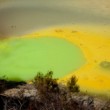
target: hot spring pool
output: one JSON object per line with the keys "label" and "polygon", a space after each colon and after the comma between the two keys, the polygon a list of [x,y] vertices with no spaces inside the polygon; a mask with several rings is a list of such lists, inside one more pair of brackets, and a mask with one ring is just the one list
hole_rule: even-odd
{"label": "hot spring pool", "polygon": [[10,80],[30,80],[34,78],[36,76],[37,72],[40,72],[45,73],[51,70],[52,71],[54,72],[54,77],[58,78],[63,77],[69,73],[74,71],[78,69],[85,63],[85,59],[81,50],[77,46],[70,42],[64,39],[52,37],[42,37],[38,38],[19,38],[1,41],[0,44],[0,77],[4,77],[4,76]]}

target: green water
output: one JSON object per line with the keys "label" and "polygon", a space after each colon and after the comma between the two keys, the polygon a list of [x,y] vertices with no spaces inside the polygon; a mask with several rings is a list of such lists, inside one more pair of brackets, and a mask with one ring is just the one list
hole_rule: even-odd
{"label": "green water", "polygon": [[34,78],[34,77],[37,73],[38,72],[46,73],[48,71],[52,70],[54,73],[54,77],[60,78],[75,70],[80,68],[85,62],[85,59],[82,52],[81,51],[77,46],[69,42],[64,39],[57,38],[51,37],[44,37],[40,38],[33,38],[25,39],[27,38],[22,39],[18,39],[3,41],[0,42],[0,77],[4,77],[4,76],[10,80],[30,80]]}

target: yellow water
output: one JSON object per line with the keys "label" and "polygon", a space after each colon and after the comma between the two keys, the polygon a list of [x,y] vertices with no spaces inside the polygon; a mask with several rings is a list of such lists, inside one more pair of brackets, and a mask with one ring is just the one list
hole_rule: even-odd
{"label": "yellow water", "polygon": [[86,64],[82,67],[74,72],[71,73],[65,77],[59,80],[61,81],[65,81],[73,75],[76,75],[78,78],[78,84],[80,85],[80,89],[83,91],[87,91],[92,93],[105,94],[110,96],[110,68],[109,70],[103,69],[100,67],[100,63],[104,61],[106,61],[110,62],[110,34],[109,29],[110,31],[110,26],[98,25],[75,25],[73,26],[59,27],[51,28],[46,30],[42,30],[38,32],[24,36],[25,37],[36,37],[37,34],[37,37],[46,36],[51,36],[51,35],[59,37],[57,38],[62,38],[67,40],[77,45],[81,49],[85,56],[87,60],[87,64]]}

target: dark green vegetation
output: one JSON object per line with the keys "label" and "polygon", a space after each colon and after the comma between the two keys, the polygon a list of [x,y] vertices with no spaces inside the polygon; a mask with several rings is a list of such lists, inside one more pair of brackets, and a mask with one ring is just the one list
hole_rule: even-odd
{"label": "dark green vegetation", "polygon": [[67,82],[67,87],[70,92],[79,92],[80,90],[79,91],[79,86],[76,84],[78,80],[75,76],[70,77],[72,78]]}
{"label": "dark green vegetation", "polygon": [[49,92],[47,93],[53,92],[57,92],[55,93],[59,92],[59,86],[57,82],[57,79],[53,78],[53,73],[54,72],[50,71],[45,75],[41,74],[43,73],[38,73],[34,80],[34,84],[36,88],[40,91],[41,94],[45,94],[45,92]]}

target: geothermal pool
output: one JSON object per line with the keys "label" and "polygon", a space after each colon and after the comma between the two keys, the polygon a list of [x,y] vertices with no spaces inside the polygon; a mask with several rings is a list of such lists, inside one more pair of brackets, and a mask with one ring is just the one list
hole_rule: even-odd
{"label": "geothermal pool", "polygon": [[52,71],[54,72],[54,77],[59,78],[63,77],[69,73],[74,71],[78,69],[85,63],[85,59],[81,50],[75,45],[68,41],[67,41],[64,39],[52,37],[42,37],[40,38],[13,38],[9,40],[4,40],[0,42],[0,77],[5,77],[9,79],[10,80],[31,80],[36,76],[37,72],[40,72],[45,73],[51,70]]}
{"label": "geothermal pool", "polygon": [[[17,1],[13,0],[0,0],[0,38],[9,37],[19,37],[23,36],[25,37],[29,36],[31,44],[27,38],[27,41],[13,39],[9,41],[7,40],[3,42],[0,42],[0,76],[3,77],[4,75],[11,80],[28,80],[33,78],[37,71],[46,72],[53,69],[55,77],[61,77],[66,76],[59,79],[65,81],[73,75],[76,75],[78,78],[78,83],[82,91],[87,91],[96,94],[96,93],[100,94],[109,95],[110,97],[110,71],[109,67],[105,68],[105,66],[101,66],[102,63],[105,62],[104,65],[110,62],[110,2],[107,0],[67,0],[54,0],[56,1],[48,0],[45,2],[42,0],[32,0],[34,1],[26,0],[21,0]],[[39,40],[35,37],[39,37],[37,36],[56,36],[55,40],[56,44],[54,43],[48,43],[47,50],[43,49],[47,43],[40,44],[36,44]],[[65,42],[65,50],[58,47],[59,43],[62,44]],[[41,46],[43,50],[39,51],[38,46],[36,49],[34,45]],[[49,49],[54,47],[55,44],[55,52],[53,52],[53,49]],[[78,54],[77,59],[72,56],[76,56]],[[58,40],[57,38],[62,38]],[[75,52],[75,54],[70,52]],[[33,53],[35,55],[33,58]],[[85,62],[84,58],[86,60],[86,64]],[[76,63],[78,65],[73,65]],[[80,55],[78,53],[82,53]],[[79,56],[81,55],[81,59]],[[27,76],[24,74],[28,74]],[[73,49],[78,48],[75,50]],[[28,68],[31,67],[32,69]],[[41,59],[38,58],[41,57]]]}

